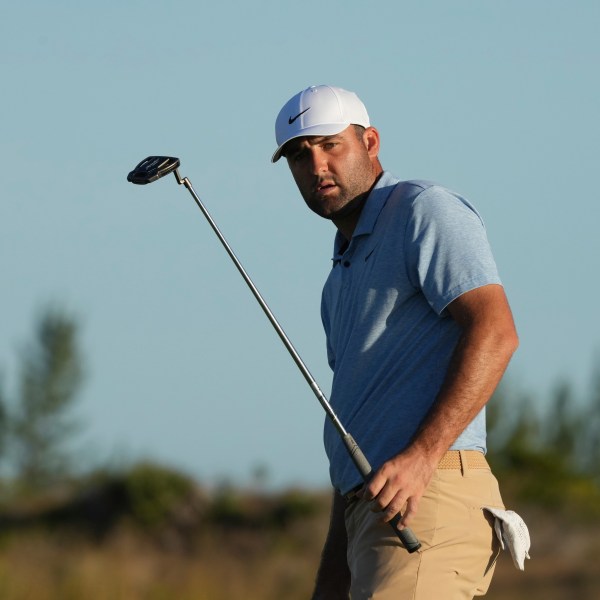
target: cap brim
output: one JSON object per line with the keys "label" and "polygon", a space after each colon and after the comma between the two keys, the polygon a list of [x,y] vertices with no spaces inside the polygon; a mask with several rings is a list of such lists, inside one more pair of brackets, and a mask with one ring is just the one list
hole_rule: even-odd
{"label": "cap brim", "polygon": [[353,123],[338,123],[334,124],[323,124],[311,126],[306,128],[294,135],[286,139],[277,149],[273,155],[271,161],[273,163],[277,162],[283,154],[283,149],[288,142],[301,137],[314,136],[326,136],[338,134],[347,128]]}

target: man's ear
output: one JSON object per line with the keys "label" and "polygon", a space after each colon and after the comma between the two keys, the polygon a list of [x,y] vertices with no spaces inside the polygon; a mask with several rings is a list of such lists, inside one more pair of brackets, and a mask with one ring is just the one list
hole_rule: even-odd
{"label": "man's ear", "polygon": [[380,139],[379,134],[376,128],[372,127],[369,127],[365,129],[363,136],[363,141],[367,149],[368,153],[372,158],[376,158],[378,156],[380,147]]}

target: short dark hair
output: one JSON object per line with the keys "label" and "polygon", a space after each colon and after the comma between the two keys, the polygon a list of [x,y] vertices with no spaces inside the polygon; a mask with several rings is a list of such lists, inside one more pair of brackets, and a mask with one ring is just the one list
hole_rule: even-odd
{"label": "short dark hair", "polygon": [[360,125],[354,124],[353,123],[353,128],[356,136],[359,140],[363,140],[363,135],[366,129],[366,128]]}

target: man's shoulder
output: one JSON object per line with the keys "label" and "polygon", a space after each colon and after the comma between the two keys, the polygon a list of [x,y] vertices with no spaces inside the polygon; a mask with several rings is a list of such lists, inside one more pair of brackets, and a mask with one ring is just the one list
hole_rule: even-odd
{"label": "man's shoulder", "polygon": [[481,217],[474,205],[462,195],[443,185],[434,181],[418,179],[398,181],[389,197],[395,199],[392,204],[400,204],[412,211],[420,213],[429,213],[440,216],[450,212],[463,211],[474,214],[479,220]]}
{"label": "man's shoulder", "polygon": [[397,213],[409,214],[416,210],[424,210],[433,209],[431,205],[443,198],[454,195],[451,191],[437,183],[432,181],[419,179],[411,179],[409,180],[396,180],[390,188],[388,195],[388,210]]}
{"label": "man's shoulder", "polygon": [[427,192],[426,196],[445,195],[459,196],[457,194],[447,187],[435,181],[420,179],[411,179],[407,180],[400,180],[396,183],[395,188],[400,195],[407,195],[418,196],[426,192]]}

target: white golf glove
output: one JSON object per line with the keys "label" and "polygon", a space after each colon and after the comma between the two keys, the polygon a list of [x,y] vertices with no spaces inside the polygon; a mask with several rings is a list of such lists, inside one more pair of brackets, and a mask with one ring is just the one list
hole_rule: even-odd
{"label": "white golf glove", "polygon": [[530,557],[528,552],[531,544],[528,528],[523,520],[518,514],[511,510],[506,510],[490,507],[482,507],[494,516],[494,528],[503,550],[508,547],[514,563],[517,568],[523,571],[525,559]]}

